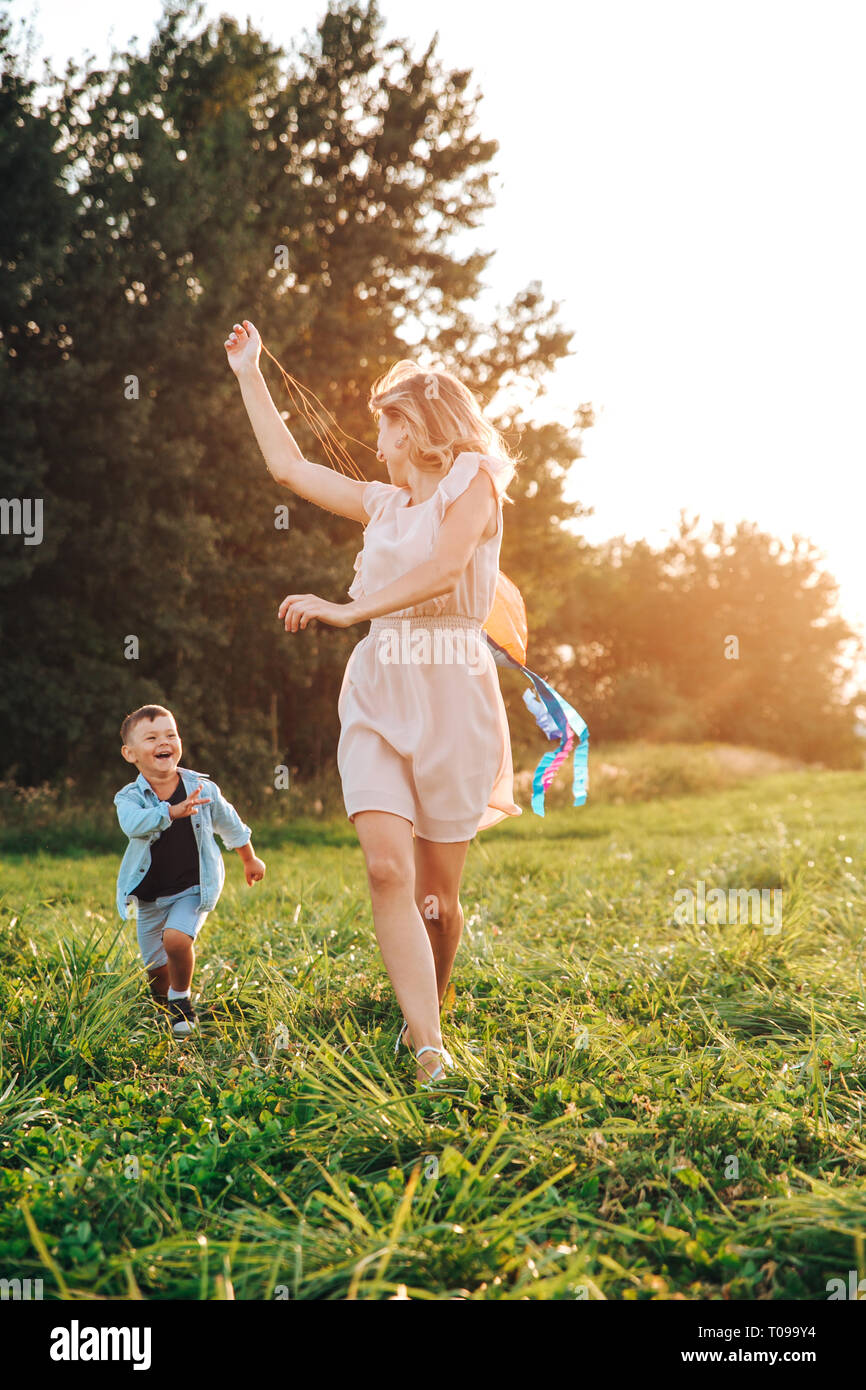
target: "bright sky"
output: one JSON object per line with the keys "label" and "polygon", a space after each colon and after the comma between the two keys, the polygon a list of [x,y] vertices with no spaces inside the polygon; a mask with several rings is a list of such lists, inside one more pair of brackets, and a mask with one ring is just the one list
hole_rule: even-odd
{"label": "bright sky", "polygon": [[[584,436],[585,459],[576,464],[568,492],[596,510],[581,526],[593,542],[618,533],[659,543],[675,528],[680,508],[709,522],[748,519],[787,541],[796,532],[819,544],[841,588],[840,609],[849,620],[866,632],[866,566],[859,508],[864,499],[866,340],[866,202],[863,179],[866,87],[862,79],[866,15],[862,3],[831,0],[535,0],[439,1],[380,0],[389,36],[408,36],[419,53],[438,29],[440,59],[450,68],[471,68],[482,94],[480,133],[501,143],[495,162],[497,202],[469,243],[498,251],[486,274],[489,304],[504,303],[534,278],[560,306],[576,354],[558,371],[535,414],[569,413],[583,400],[594,403],[599,423]],[[138,0],[133,14],[110,0],[37,0],[30,11],[45,54],[59,67],[88,50],[101,59],[136,35],[143,50],[162,11],[160,0]],[[325,11],[319,0],[207,2],[205,14],[233,13],[285,47]]]}

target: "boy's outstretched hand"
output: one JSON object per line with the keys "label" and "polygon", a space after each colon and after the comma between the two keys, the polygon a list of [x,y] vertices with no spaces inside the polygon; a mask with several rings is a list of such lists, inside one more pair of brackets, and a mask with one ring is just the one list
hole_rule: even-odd
{"label": "boy's outstretched hand", "polygon": [[179,803],[171,804],[169,808],[170,818],[173,820],[192,816],[196,814],[200,806],[208,804],[211,799],[202,797],[202,786],[200,782],[195,791]]}
{"label": "boy's outstretched hand", "polygon": [[254,325],[247,319],[241,323],[235,323],[232,332],[224,344],[227,353],[229,364],[236,375],[252,371],[257,368],[262,345],[260,336]]}
{"label": "boy's outstretched hand", "polygon": [[245,874],[247,885],[250,886],[264,878],[266,871],[266,867],[264,861],[255,856],[244,862]]}

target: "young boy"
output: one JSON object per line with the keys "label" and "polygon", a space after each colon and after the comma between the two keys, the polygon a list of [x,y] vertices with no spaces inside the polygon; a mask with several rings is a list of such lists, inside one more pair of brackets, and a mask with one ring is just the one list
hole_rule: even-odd
{"label": "young boy", "polygon": [[197,1023],[191,1000],[191,982],[195,959],[194,942],[209,912],[216,906],[225,880],[225,867],[213,833],[242,857],[248,886],[264,878],[266,865],[252,851],[251,832],[209,777],[178,766],[183,748],[172,713],[159,705],[146,705],[129,714],[121,726],[122,756],[139,770],[138,778],[120,790],[114,798],[120,825],[130,842],[123,857],[117,881],[117,907],[123,920],[130,918],[129,899],[137,900],[137,935],[155,1003],[167,1009],[174,1034],[187,1035]]}

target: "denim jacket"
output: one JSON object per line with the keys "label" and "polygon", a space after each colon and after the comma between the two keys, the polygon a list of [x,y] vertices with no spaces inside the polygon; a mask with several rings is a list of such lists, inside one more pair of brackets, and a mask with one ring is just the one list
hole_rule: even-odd
{"label": "denim jacket", "polygon": [[[225,880],[225,868],[222,855],[215,839],[215,831],[229,850],[239,849],[251,840],[251,832],[228,801],[223,798],[217,785],[207,775],[177,767],[186,795],[191,795],[202,782],[202,797],[210,798],[191,818],[199,853],[201,907],[208,912],[216,906]],[[121,828],[130,839],[119,869],[116,900],[119,914],[124,920],[128,919],[128,900],[150,867],[151,859],[150,847],[171,824],[169,803],[161,800],[141,773],[135,781],[128,784],[117,793],[114,800]]]}

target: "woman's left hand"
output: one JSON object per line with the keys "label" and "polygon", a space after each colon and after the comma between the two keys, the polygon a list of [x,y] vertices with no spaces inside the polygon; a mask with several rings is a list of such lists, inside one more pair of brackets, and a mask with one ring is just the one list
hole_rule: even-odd
{"label": "woman's left hand", "polygon": [[290,594],[281,603],[278,610],[278,617],[284,620],[284,625],[287,632],[295,632],[306,627],[313,619],[339,628],[347,627],[357,620],[352,614],[354,603],[342,604],[329,602],[312,594]]}

